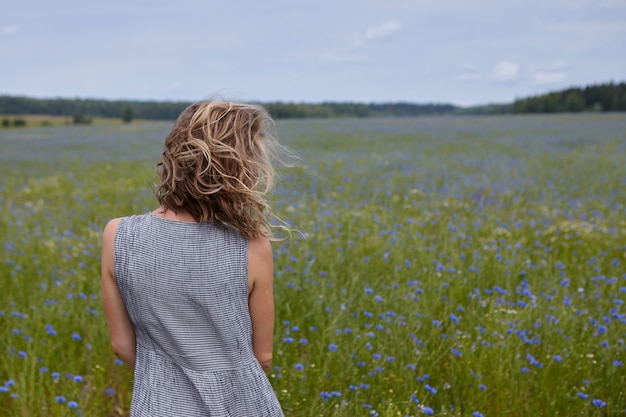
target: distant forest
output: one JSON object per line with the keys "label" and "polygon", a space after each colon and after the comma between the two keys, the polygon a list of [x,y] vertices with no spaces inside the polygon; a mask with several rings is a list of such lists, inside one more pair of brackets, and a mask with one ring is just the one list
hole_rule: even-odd
{"label": "distant forest", "polygon": [[[449,104],[381,103],[361,103],[339,102],[307,103],[278,102],[258,103],[265,107],[275,119],[296,118],[370,117],[394,117],[449,114],[489,114],[573,112],[594,111],[599,112],[626,111],[626,83],[612,83],[593,85],[582,88],[569,88],[565,90],[515,100],[512,104],[493,104],[470,107],[461,107]],[[129,106],[135,119],[173,120],[190,102],[81,99],[54,98],[44,99],[5,95],[0,97],[0,114],[11,115],[42,114],[81,117],[100,117],[119,118]]]}
{"label": "distant forest", "polygon": [[611,112],[626,111],[626,83],[609,83],[607,84],[593,85],[582,88],[570,88],[555,92],[515,100],[511,109],[513,113],[551,113],[574,112],[592,111],[601,112]]}
{"label": "distant forest", "polygon": [[[174,120],[191,102],[125,101],[120,100],[74,99],[57,98],[51,99],[41,99],[13,96],[0,96],[0,114],[11,115],[38,114],[72,116],[81,115],[92,117],[108,117],[117,118],[121,116],[123,109],[129,106],[132,108],[134,118],[158,120]],[[292,118],[311,118],[393,116],[409,116],[443,114],[454,112],[458,107],[447,104],[422,104],[400,103],[367,104],[346,102],[306,103],[269,102],[261,103],[275,119]]]}

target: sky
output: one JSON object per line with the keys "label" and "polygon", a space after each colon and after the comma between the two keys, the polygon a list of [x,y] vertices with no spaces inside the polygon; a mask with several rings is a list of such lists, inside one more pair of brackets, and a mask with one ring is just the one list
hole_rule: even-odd
{"label": "sky", "polygon": [[74,0],[0,0],[0,94],[48,98],[54,97],[175,101],[193,101],[215,96],[233,100],[268,102],[273,101],[316,103],[324,101],[450,103],[463,106],[510,102],[514,99],[575,86],[626,81],[626,0],[243,0],[118,0],[96,1]]}

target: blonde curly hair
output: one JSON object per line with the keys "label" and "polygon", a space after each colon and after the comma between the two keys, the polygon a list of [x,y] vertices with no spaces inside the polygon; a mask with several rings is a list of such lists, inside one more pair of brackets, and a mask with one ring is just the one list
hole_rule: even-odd
{"label": "blonde curly hair", "polygon": [[272,211],[265,197],[273,187],[275,175],[274,163],[281,163],[281,154],[285,149],[279,145],[269,130],[273,122],[266,110],[256,105],[222,101],[203,101],[191,105],[181,113],[165,141],[163,156],[156,169],[161,181],[155,188],[156,197],[163,208],[177,212],[188,212],[197,222],[210,221],[220,226],[227,224],[235,228],[246,238],[261,236],[273,239],[272,226],[270,222]]}

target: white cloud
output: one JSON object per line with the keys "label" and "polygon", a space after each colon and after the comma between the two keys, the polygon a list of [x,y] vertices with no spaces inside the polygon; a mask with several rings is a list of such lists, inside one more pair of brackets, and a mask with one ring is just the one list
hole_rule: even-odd
{"label": "white cloud", "polygon": [[0,29],[0,33],[4,35],[4,34],[8,35],[16,33],[18,29],[18,26],[16,25],[11,25],[9,26],[2,26]]}
{"label": "white cloud", "polygon": [[458,64],[458,68],[460,69],[460,74],[456,75],[456,80],[461,81],[473,81],[478,80],[483,78],[479,70],[478,66],[470,62],[463,62]]}
{"label": "white cloud", "polygon": [[355,43],[347,50],[343,53],[329,52],[322,56],[320,60],[327,62],[352,63],[359,63],[370,62],[373,60],[369,55],[368,49],[376,43],[384,41],[390,38],[402,28],[402,24],[396,21],[386,21],[378,25],[370,27],[366,31],[361,33]]}
{"label": "white cloud", "polygon": [[402,24],[396,21],[386,21],[379,25],[368,28],[365,33],[365,41],[378,41],[383,40],[390,37],[397,32],[402,28]]}
{"label": "white cloud", "polygon": [[493,70],[492,76],[495,81],[500,82],[509,82],[517,80],[519,77],[520,69],[519,65],[509,61],[505,60],[497,63]]}
{"label": "white cloud", "polygon": [[567,78],[567,73],[561,71],[557,71],[549,72],[546,71],[542,72],[534,72],[531,77],[533,82],[537,84],[552,84],[560,82]]}

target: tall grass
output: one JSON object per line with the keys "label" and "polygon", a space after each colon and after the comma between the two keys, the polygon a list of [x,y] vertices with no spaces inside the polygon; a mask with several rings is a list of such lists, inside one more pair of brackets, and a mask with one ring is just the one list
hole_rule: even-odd
{"label": "tall grass", "polygon": [[[279,124],[280,139],[303,157],[302,166],[284,171],[273,199],[278,215],[302,232],[275,245],[275,288],[277,312],[274,363],[270,378],[287,416],[444,416],[597,416],[626,414],[626,311],[626,214],[626,116],[602,115],[288,121]],[[101,230],[108,218],[151,210],[155,204],[149,187],[168,124],[151,123],[126,126],[90,126],[0,132],[0,238],[4,244],[0,257],[0,387],[0,416],[127,416],[131,386],[130,371],[117,363],[110,350],[99,295],[99,246]]]}

